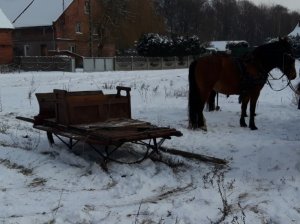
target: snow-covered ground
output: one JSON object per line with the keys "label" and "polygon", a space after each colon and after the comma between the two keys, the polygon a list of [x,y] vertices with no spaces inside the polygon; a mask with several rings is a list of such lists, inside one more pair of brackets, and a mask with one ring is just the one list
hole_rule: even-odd
{"label": "snow-covered ground", "polygon": [[[300,112],[297,108],[295,95],[289,88],[276,92],[265,86],[261,93],[257,108],[256,124],[259,130],[255,131],[239,126],[240,107],[236,96],[220,96],[221,112],[205,112],[208,128],[207,132],[187,130],[187,96],[188,90],[187,69],[173,70],[93,73],[32,72],[0,74],[0,223],[60,223],[101,223],[148,224],[152,223],[169,224],[241,223],[258,224],[271,224],[300,223]],[[105,172],[93,157],[88,157],[85,151],[87,146],[79,145],[76,151],[82,151],[81,156],[71,152],[57,140],[53,148],[49,146],[45,133],[32,128],[32,124],[15,119],[16,116],[32,117],[38,113],[38,107],[34,92],[49,92],[55,89],[64,89],[72,91],[101,89],[106,93],[115,93],[115,85],[132,86],[132,118],[148,121],[159,126],[169,126],[183,132],[183,137],[175,137],[165,142],[164,146],[226,159],[230,162],[228,167],[222,168],[201,162],[173,156],[164,155],[173,162],[169,164],[148,159],[140,164],[129,165],[113,163],[108,163],[108,172]],[[274,89],[285,85],[286,81],[272,81]],[[274,70],[273,75],[280,77],[280,71]],[[299,78],[292,83],[299,82]]]}

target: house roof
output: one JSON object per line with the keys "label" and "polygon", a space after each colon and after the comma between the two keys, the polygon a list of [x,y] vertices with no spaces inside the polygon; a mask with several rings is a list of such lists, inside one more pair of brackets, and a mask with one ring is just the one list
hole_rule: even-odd
{"label": "house roof", "polygon": [[211,41],[209,45],[210,45],[209,47],[214,49],[218,51],[225,51],[227,50],[226,45],[227,47],[227,44],[231,43],[235,44],[234,43],[236,44],[241,43],[248,43],[244,40],[236,40],[234,41]]}
{"label": "house roof", "polygon": [[11,22],[10,21],[6,16],[1,9],[0,7],[0,29],[14,29],[14,28]]}
{"label": "house roof", "polygon": [[[21,27],[43,26],[47,26],[52,25],[52,22],[56,21],[66,8],[71,4],[73,0],[0,0],[0,7],[10,20],[16,28]],[[13,22],[22,12],[28,5],[30,5],[27,10],[13,23]],[[32,3],[30,6],[31,1]]]}
{"label": "house roof", "polygon": [[289,35],[288,33],[288,36],[292,36],[297,37],[295,36],[300,36],[300,22],[299,22],[294,29]]}
{"label": "house roof", "polygon": [[226,51],[226,46],[228,41],[211,41],[210,43],[210,47],[216,49],[218,51]]}

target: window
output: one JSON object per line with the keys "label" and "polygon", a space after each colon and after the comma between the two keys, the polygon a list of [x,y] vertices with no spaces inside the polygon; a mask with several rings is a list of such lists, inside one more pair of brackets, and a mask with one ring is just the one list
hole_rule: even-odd
{"label": "window", "polygon": [[75,27],[75,32],[78,33],[82,33],[81,30],[81,23],[77,23]]}
{"label": "window", "polygon": [[44,26],[41,31],[42,33],[42,35],[46,35],[46,28]]}
{"label": "window", "polygon": [[24,51],[24,56],[28,56],[29,50],[29,45],[24,45],[24,49],[23,47]]}
{"label": "window", "polygon": [[88,0],[86,0],[84,4],[84,10],[85,14],[89,14],[90,12],[90,1]]}
{"label": "window", "polygon": [[76,47],[74,45],[70,45],[69,50],[74,53],[76,52]]}
{"label": "window", "polygon": [[47,56],[48,55],[48,51],[47,46],[46,44],[42,44],[40,45],[40,49],[41,53],[40,51],[41,56]]}
{"label": "window", "polygon": [[97,24],[93,26],[92,33],[94,35],[98,35],[98,24]]}

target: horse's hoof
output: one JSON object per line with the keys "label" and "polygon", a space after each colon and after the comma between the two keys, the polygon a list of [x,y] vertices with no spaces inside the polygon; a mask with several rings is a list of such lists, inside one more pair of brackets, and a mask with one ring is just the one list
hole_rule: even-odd
{"label": "horse's hoof", "polygon": [[200,127],[201,130],[207,132],[207,127],[205,126]]}
{"label": "horse's hoof", "polygon": [[247,125],[245,121],[243,120],[244,121],[240,121],[240,126],[243,127],[247,127]]}
{"label": "horse's hoof", "polygon": [[195,125],[189,124],[188,129],[195,130],[199,128],[197,125]]}
{"label": "horse's hoof", "polygon": [[193,125],[195,126],[193,126],[189,125],[188,128],[189,129],[194,131],[199,130],[205,131],[206,132],[207,131],[207,127],[205,126],[201,126],[201,127]]}
{"label": "horse's hoof", "polygon": [[250,129],[252,130],[256,130],[259,129],[255,126],[251,126]]}

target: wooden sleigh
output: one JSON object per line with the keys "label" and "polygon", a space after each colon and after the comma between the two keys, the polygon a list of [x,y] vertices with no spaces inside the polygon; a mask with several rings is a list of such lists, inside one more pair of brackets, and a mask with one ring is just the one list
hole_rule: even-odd
{"label": "wooden sleigh", "polygon": [[161,151],[190,158],[195,158],[203,161],[214,162],[225,165],[226,161],[212,157],[203,156],[178,150],[161,147],[165,140],[173,138],[182,136],[181,132],[173,128],[165,127],[159,127],[148,122],[132,119],[131,114],[130,88],[118,86],[116,94],[105,94],[101,91],[86,91],[70,92],[63,90],[55,90],[49,93],[37,93],[36,95],[39,105],[39,114],[33,118],[17,117],[17,119],[33,123],[33,127],[42,131],[46,131],[49,142],[52,145],[54,141],[53,135],[63,142],[69,149],[73,149],[74,146],[80,142],[87,144],[104,159],[104,163],[110,160],[117,162],[122,162],[113,158],[113,155],[119,151],[125,143],[131,143],[141,145],[146,149],[143,156],[133,162],[140,162],[147,158],[154,153],[159,153]]}

